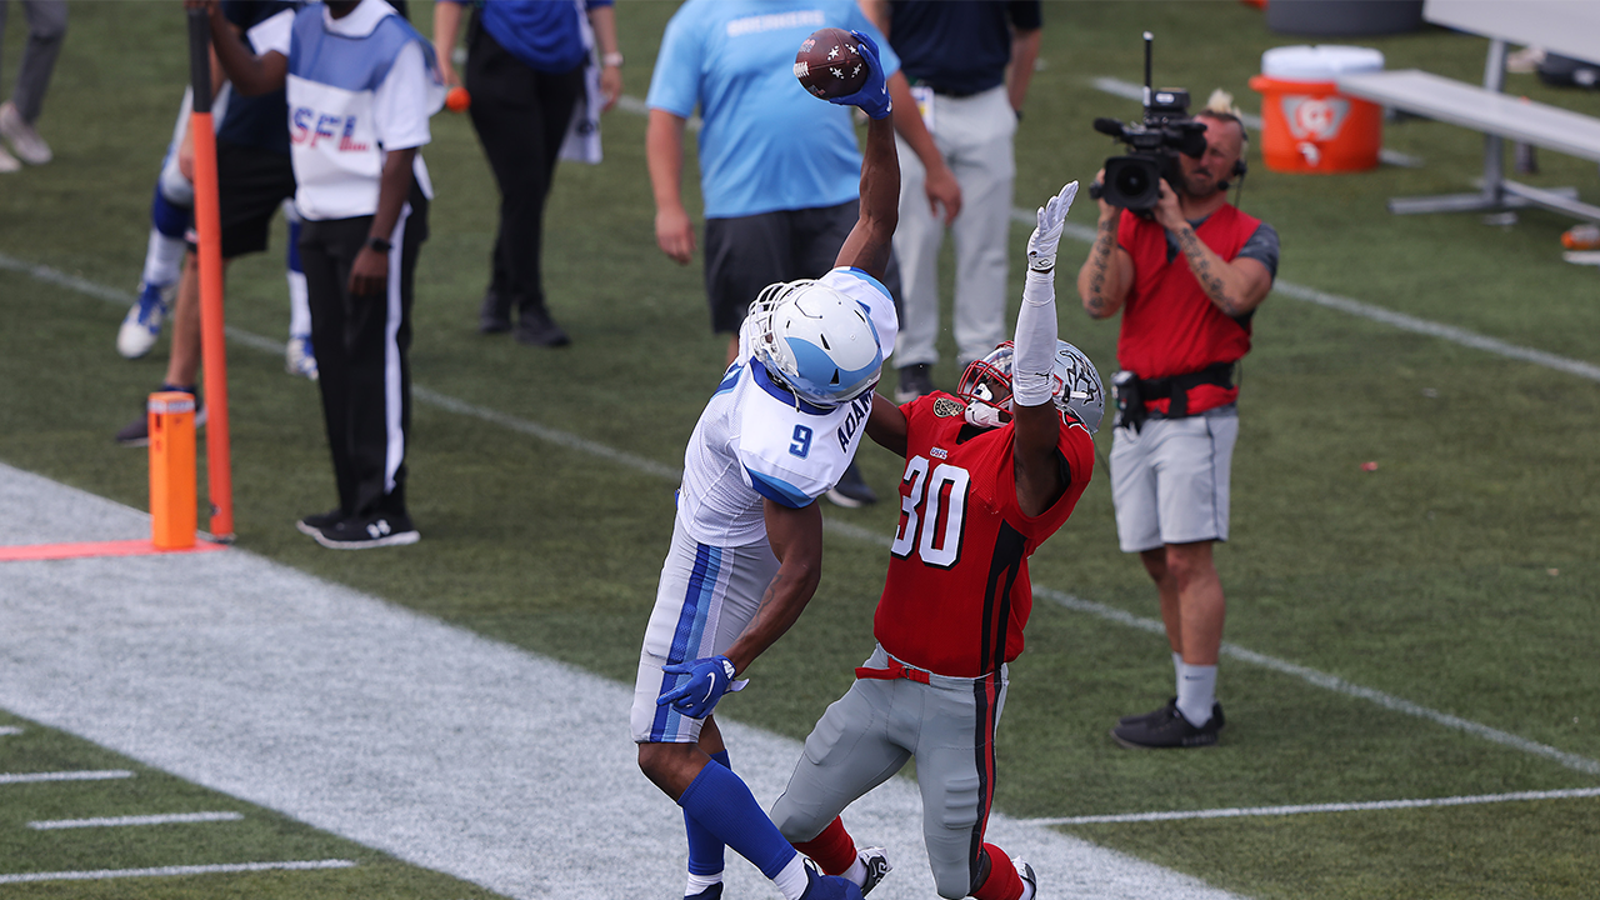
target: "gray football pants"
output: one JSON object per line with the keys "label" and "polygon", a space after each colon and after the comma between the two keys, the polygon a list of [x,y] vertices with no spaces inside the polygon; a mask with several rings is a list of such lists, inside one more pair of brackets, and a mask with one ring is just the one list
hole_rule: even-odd
{"label": "gray football pants", "polygon": [[[67,26],[67,0],[20,0],[28,23],[29,35],[11,98],[22,119],[30,124],[37,120],[42,110],[43,100],[58,57]],[[6,0],[0,0],[0,45],[3,45],[9,4]]]}
{"label": "gray football pants", "polygon": [[[923,807],[924,836],[938,893],[945,898],[963,898],[970,893],[993,796],[995,771],[994,736],[1003,707],[1008,679],[1004,666],[998,675],[974,680],[929,674],[927,685],[904,677],[887,680],[859,678],[842,698],[830,705],[807,739],[801,757],[782,796],[775,802],[770,816],[787,840],[798,843],[814,839],[846,806],[895,774],[914,757]],[[864,668],[883,669],[891,663],[882,646],[876,648]]]}

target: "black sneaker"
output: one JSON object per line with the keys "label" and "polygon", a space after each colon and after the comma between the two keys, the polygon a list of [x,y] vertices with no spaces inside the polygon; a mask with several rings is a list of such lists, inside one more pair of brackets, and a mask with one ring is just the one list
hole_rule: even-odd
{"label": "black sneaker", "polygon": [[553,348],[568,346],[571,342],[570,336],[549,316],[547,311],[540,309],[523,312],[515,329],[515,339],[523,345]]}
{"label": "black sneaker", "polygon": [[333,549],[353,550],[413,544],[420,540],[420,535],[407,515],[393,516],[381,513],[363,517],[348,517],[324,528],[312,535],[320,545]]}
{"label": "black sneaker", "polygon": [[863,897],[872,891],[892,869],[883,847],[872,847],[858,850],[858,859],[862,862],[866,872],[861,891]]}
{"label": "black sneaker", "polygon": [[936,389],[931,381],[931,364],[912,364],[900,368],[898,386],[895,395],[896,404],[908,403],[919,397],[933,393]]}
{"label": "black sneaker", "polygon": [[1139,722],[1168,716],[1172,710],[1176,709],[1177,697],[1173,695],[1165,705],[1153,711],[1141,714],[1124,716],[1119,719],[1119,725],[1131,725]]}
{"label": "black sneaker", "polygon": [[[130,447],[145,447],[149,444],[148,421],[148,413],[143,411],[139,417],[118,431],[114,439],[118,445]],[[207,423],[207,412],[202,398],[197,397],[194,424],[197,432]]]}
{"label": "black sneaker", "polygon": [[1149,718],[1113,728],[1110,734],[1119,745],[1132,749],[1188,748],[1214,745],[1224,724],[1220,704],[1214,704],[1212,716],[1202,726],[1193,726],[1174,706],[1167,715]]}
{"label": "black sneaker", "polygon": [[693,895],[686,895],[685,900],[721,900],[723,892],[723,882],[718,882],[709,886],[703,890]]}
{"label": "black sneaker", "polygon": [[827,498],[837,505],[848,508],[857,508],[878,502],[877,497],[862,477],[856,463],[852,461],[837,484],[827,492]]}
{"label": "black sneaker", "polygon": [[491,290],[486,293],[480,307],[479,332],[486,335],[503,333],[511,331],[512,325],[509,315],[509,305],[502,302],[497,292]]}
{"label": "black sneaker", "polygon": [[339,507],[325,513],[306,516],[296,522],[296,527],[301,533],[315,537],[320,535],[324,530],[332,527],[345,518],[346,514]]}

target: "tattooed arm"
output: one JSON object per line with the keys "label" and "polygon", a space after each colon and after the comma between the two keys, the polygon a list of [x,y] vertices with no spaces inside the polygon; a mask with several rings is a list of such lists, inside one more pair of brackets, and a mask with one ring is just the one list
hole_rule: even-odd
{"label": "tattooed arm", "polygon": [[[1103,198],[1098,200],[1099,214],[1096,237],[1088,257],[1078,273],[1077,287],[1084,309],[1092,319],[1105,319],[1117,313],[1131,290],[1134,280],[1132,257],[1116,243],[1121,210],[1108,204]],[[1096,177],[1095,182],[1103,181],[1103,169]]]}
{"label": "tattooed arm", "polygon": [[1161,199],[1154,210],[1156,220],[1165,227],[1175,242],[1205,294],[1216,307],[1226,315],[1237,318],[1253,311],[1265,300],[1272,286],[1273,277],[1267,266],[1255,259],[1239,258],[1230,263],[1224,260],[1200,239],[1183,215],[1179,200],[1166,182],[1161,181]]}

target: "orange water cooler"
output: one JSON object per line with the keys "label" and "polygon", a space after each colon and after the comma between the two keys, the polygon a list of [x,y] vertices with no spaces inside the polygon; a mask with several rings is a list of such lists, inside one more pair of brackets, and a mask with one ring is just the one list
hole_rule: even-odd
{"label": "orange water cooler", "polygon": [[1262,94],[1262,151],[1265,164],[1272,171],[1302,173],[1342,173],[1376,167],[1382,139],[1382,109],[1378,104],[1338,94],[1336,80],[1342,74],[1383,70],[1384,59],[1380,50],[1359,47],[1326,45],[1306,45],[1275,48],[1262,54],[1262,73],[1250,79],[1249,87]]}

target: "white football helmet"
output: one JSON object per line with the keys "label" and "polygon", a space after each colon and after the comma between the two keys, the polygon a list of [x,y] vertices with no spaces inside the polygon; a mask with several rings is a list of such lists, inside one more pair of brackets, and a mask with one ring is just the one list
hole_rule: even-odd
{"label": "white football helmet", "polygon": [[875,387],[884,358],[879,338],[865,307],[838,290],[807,279],[769,285],[750,306],[752,351],[769,372],[802,399],[818,406],[834,406],[848,402]]}
{"label": "white football helmet", "polygon": [[[996,427],[1010,421],[1012,416],[1012,365],[1015,344],[1006,340],[984,357],[969,364],[958,383],[957,396],[967,402],[966,418],[970,423],[983,427]],[[1098,372],[1087,356],[1070,343],[1058,340],[1052,375],[1052,397],[1057,407],[1083,422],[1092,434],[1096,433],[1103,417],[1105,394]]]}

